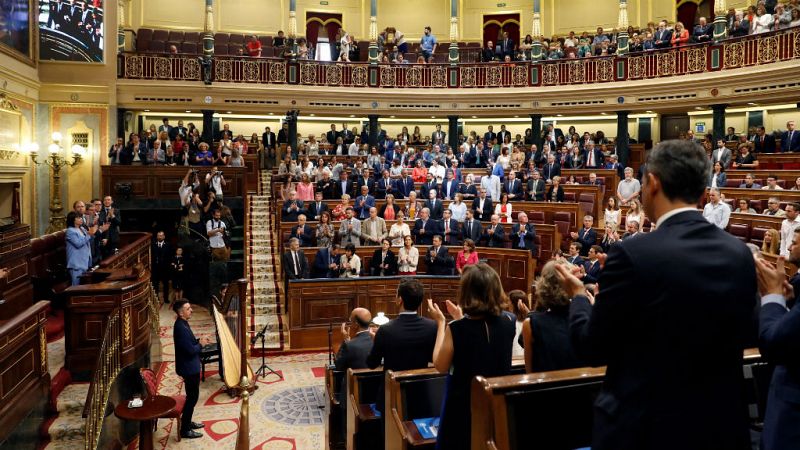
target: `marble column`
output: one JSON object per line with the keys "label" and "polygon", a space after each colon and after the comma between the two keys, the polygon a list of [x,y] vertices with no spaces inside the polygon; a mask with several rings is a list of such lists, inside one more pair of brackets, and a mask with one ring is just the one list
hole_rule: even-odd
{"label": "marble column", "polygon": [[629,138],[628,119],[629,111],[617,111],[617,132],[615,144],[619,163],[624,167],[628,167],[629,157]]}
{"label": "marble column", "polygon": [[125,20],[125,0],[118,0],[118,14],[117,45],[118,53],[124,52],[125,46],[125,30],[124,26]]}
{"label": "marble column", "polygon": [[213,147],[214,138],[213,133],[213,118],[215,111],[213,110],[202,110],[203,118],[202,135],[201,137],[202,141],[208,144],[210,148]]}
{"label": "marble column", "polygon": [[726,17],[727,13],[727,9],[725,0],[714,0],[714,6],[715,18],[713,24],[714,28],[713,35],[714,42],[718,42],[728,37],[727,22]]}
{"label": "marble column", "polygon": [[[378,64],[379,60],[379,49],[377,43],[378,32],[377,31],[377,0],[370,0],[370,14],[369,37],[368,60],[370,64]],[[370,133],[370,140],[372,135]]]}
{"label": "marble column", "polygon": [[[720,139],[724,139],[726,132],[725,112],[728,105],[726,104],[716,104],[711,106],[713,113],[713,136],[715,140]],[[716,142],[712,145],[716,148]]]}
{"label": "marble column", "polygon": [[448,60],[450,64],[457,64],[460,59],[457,41],[458,39],[458,0],[450,0],[451,11],[449,37],[450,41],[449,48]]}
{"label": "marble column", "polygon": [[[540,6],[540,0],[534,0],[534,8],[531,33],[534,40],[531,51],[531,61],[537,61],[542,59],[541,27]],[[539,115],[539,122],[541,119],[541,115]]]}
{"label": "marble column", "polygon": [[617,40],[617,55],[623,55],[629,52],[629,38],[627,30],[629,25],[628,23],[627,0],[620,0],[619,5],[618,25],[617,26],[618,31]]}
{"label": "marble column", "polygon": [[453,149],[455,154],[458,146],[458,124],[459,116],[455,115],[449,115],[448,118],[448,145]]}
{"label": "marble column", "polygon": [[530,114],[531,122],[531,127],[533,138],[534,145],[536,145],[538,150],[542,150],[542,140],[541,136],[542,126],[542,114]]}
{"label": "marble column", "polygon": [[[289,19],[288,30],[289,44],[292,50],[291,53],[291,61],[295,63],[298,51],[297,38],[297,29],[296,6],[296,0],[290,0],[289,9]],[[292,147],[294,150],[295,148],[293,145]]]}
{"label": "marble column", "polygon": [[370,147],[378,145],[378,123],[379,115],[375,114],[367,115],[369,122],[369,126],[368,141]]}

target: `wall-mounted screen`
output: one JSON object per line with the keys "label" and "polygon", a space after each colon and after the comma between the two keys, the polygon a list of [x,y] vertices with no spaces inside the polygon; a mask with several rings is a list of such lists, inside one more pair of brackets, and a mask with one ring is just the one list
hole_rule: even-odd
{"label": "wall-mounted screen", "polygon": [[39,0],[40,60],[91,62],[103,62],[104,38],[104,0]]}
{"label": "wall-mounted screen", "polygon": [[28,59],[32,59],[31,50],[31,12],[29,0],[0,0],[0,49],[6,53],[16,56],[22,56]]}

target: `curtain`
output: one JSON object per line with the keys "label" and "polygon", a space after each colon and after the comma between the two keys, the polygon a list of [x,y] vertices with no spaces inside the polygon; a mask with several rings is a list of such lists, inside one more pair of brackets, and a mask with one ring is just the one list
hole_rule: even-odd
{"label": "curtain", "polygon": [[502,31],[508,32],[510,38],[514,40],[516,46],[520,43],[520,14],[493,14],[483,16],[483,48],[490,39],[496,47],[502,38]]}
{"label": "curtain", "polygon": [[316,44],[318,37],[323,36],[327,36],[330,42],[333,43],[339,30],[342,26],[342,14],[338,14],[324,13],[308,11],[306,14],[306,32],[305,36],[310,43]]}

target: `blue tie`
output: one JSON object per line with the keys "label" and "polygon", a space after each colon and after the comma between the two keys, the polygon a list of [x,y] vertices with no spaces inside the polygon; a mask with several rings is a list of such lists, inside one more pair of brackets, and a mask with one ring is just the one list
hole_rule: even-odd
{"label": "blue tie", "polygon": [[525,232],[524,228],[521,226],[520,227],[520,235],[519,246],[520,248],[524,248],[525,246],[524,240]]}

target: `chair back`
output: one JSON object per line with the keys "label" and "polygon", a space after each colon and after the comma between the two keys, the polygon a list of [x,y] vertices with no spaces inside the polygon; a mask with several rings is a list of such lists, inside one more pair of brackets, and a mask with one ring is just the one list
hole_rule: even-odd
{"label": "chair back", "polygon": [[145,386],[147,397],[157,395],[158,387],[157,379],[156,375],[154,371],[148,368],[140,368],[140,375]]}

